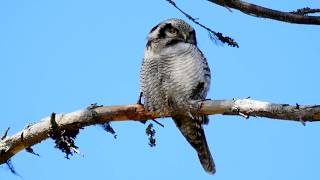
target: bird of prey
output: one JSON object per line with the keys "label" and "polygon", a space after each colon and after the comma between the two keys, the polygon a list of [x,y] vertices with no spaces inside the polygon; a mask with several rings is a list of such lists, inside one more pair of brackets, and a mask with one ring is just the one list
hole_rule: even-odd
{"label": "bird of prey", "polygon": [[180,19],[169,19],[160,23],[152,28],[148,35],[140,75],[141,96],[144,98],[144,106],[147,111],[158,113],[161,115],[170,114],[176,125],[186,139],[196,151],[200,161],[206,172],[215,174],[215,165],[208,147],[204,131],[202,125],[208,123],[209,119],[206,115],[191,112],[191,102],[195,102],[205,100],[210,85],[211,77],[210,69],[206,59],[197,46],[196,34],[194,29],[187,23]]}

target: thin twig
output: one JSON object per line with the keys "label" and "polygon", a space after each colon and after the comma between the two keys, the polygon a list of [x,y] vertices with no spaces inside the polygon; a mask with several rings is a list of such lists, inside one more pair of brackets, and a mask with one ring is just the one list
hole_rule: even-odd
{"label": "thin twig", "polygon": [[[210,35],[214,35],[219,40],[223,43],[226,43],[230,46],[239,48],[239,46],[237,42],[233,39],[227,36],[224,36],[222,33],[213,31],[213,30],[202,24],[195,18],[194,18],[190,15],[177,6],[176,3],[171,0],[165,0],[168,2],[172,5],[179,11],[183,14],[190,20],[201,27],[205,29],[209,32]],[[211,36],[210,37],[211,39]]]}
{"label": "thin twig", "polygon": [[3,136],[2,135],[1,140],[4,140],[7,136],[8,132],[10,129],[10,127],[8,127],[5,132]]}
{"label": "thin twig", "polygon": [[156,120],[157,119],[152,119],[152,121],[153,121],[162,127],[163,127],[165,126]]}
{"label": "thin twig", "polygon": [[306,8],[297,9],[296,11],[291,11],[290,13],[301,15],[305,15],[315,13],[320,13],[320,9],[312,9],[308,7],[304,7]]}

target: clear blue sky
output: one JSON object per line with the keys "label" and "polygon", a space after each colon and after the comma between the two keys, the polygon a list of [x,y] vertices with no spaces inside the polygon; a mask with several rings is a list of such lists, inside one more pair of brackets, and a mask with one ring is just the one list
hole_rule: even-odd
{"label": "clear blue sky", "polygon": [[[136,102],[139,91],[139,73],[147,32],[156,24],[165,19],[175,17],[185,19],[180,13],[163,0],[125,1],[111,1],[95,0],[45,1],[0,1],[0,109],[1,115],[0,132],[11,126],[10,134],[16,133],[31,122],[35,122],[53,112],[69,112],[83,108],[95,102],[105,105],[129,104]],[[170,119],[160,120],[166,128],[156,127],[157,147],[149,148],[144,124],[134,122],[118,122],[112,124],[118,135],[116,140],[96,125],[82,130],[76,142],[85,157],[76,155],[67,160],[61,152],[53,148],[52,139],[32,147],[40,154],[40,158],[22,151],[12,159],[14,167],[25,180],[81,179],[99,179],[138,180],[151,178],[157,180],[177,178],[203,180],[208,179],[225,180],[236,179],[283,180],[320,179],[320,146],[319,139],[320,123],[310,123],[305,127],[298,123],[257,118],[244,119],[240,117],[222,116],[210,116],[211,122],[205,129],[209,145],[217,166],[217,175],[211,176],[204,172],[193,149],[189,146]],[[320,85],[319,81],[320,53],[320,26],[296,25],[252,17],[235,11],[231,13],[226,8],[218,7],[204,0],[195,2],[177,1],[180,6],[209,27],[232,37],[241,45],[239,49],[218,45],[210,41],[206,31],[191,23],[197,31],[199,46],[208,59],[214,77],[208,97],[214,99],[242,98],[250,96],[254,99],[281,103],[320,104]],[[320,8],[320,1],[277,0],[259,3],[270,7],[289,11],[307,6]],[[17,180],[22,178],[11,174],[6,166],[0,166],[0,180]]]}

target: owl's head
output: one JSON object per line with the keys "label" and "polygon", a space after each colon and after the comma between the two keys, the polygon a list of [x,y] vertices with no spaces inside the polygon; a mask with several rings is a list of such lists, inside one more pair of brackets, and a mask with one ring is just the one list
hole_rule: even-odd
{"label": "owl's head", "polygon": [[188,43],[196,45],[197,44],[195,31],[189,24],[184,21],[180,19],[169,19],[160,23],[152,28],[148,35],[148,41],[147,45],[156,42],[165,42],[167,46],[168,45],[173,45],[177,43],[182,42]]}

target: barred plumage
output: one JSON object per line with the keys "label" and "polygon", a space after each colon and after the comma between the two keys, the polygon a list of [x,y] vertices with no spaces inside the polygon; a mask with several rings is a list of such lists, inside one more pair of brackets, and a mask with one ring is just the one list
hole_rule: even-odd
{"label": "barred plumage", "polygon": [[161,114],[165,114],[170,113],[177,126],[187,140],[197,152],[201,163],[205,170],[210,173],[215,173],[215,166],[208,147],[202,125],[208,122],[208,117],[190,112],[190,101],[195,100],[204,100],[209,89],[211,77],[209,67],[206,59],[197,47],[195,33],[194,29],[183,20],[175,19],[169,19],[159,24],[152,29],[149,34],[142,65],[140,77],[141,90],[144,100],[145,109],[151,112],[157,112]]}

